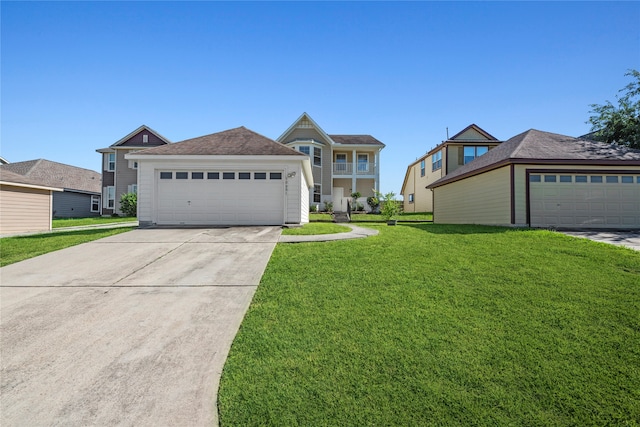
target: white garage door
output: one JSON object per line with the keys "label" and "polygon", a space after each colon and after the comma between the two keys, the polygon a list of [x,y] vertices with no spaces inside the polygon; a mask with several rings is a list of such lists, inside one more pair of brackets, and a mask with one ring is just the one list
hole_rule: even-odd
{"label": "white garage door", "polygon": [[640,175],[622,175],[586,173],[557,173],[529,174],[530,204],[530,226],[535,227],[628,228],[640,227]]}
{"label": "white garage door", "polygon": [[194,171],[161,170],[156,172],[157,193],[156,224],[175,225],[279,225],[284,223],[284,183],[282,171]]}

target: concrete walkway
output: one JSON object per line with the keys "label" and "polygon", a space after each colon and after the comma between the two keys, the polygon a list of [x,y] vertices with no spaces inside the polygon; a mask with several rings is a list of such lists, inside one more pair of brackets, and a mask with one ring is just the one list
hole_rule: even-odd
{"label": "concrete walkway", "polygon": [[595,241],[621,246],[640,251],[640,231],[562,231],[563,234],[569,235],[575,237],[586,238]]}
{"label": "concrete walkway", "polygon": [[361,227],[351,224],[346,223],[342,225],[350,227],[352,231],[344,233],[309,235],[281,235],[279,241],[279,242],[284,243],[315,242],[320,242],[352,239],[363,238],[379,234],[378,230]]}
{"label": "concrete walkway", "polygon": [[91,425],[184,426],[213,426],[218,424],[216,401],[221,372],[231,345],[281,232],[281,227],[233,227],[221,229],[140,229],[50,253],[0,268],[0,426]]}

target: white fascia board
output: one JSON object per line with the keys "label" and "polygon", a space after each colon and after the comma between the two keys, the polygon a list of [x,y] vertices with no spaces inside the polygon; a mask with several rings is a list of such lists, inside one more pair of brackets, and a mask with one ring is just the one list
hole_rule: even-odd
{"label": "white fascia board", "polygon": [[101,149],[96,149],[95,151],[99,153],[113,153],[116,151],[111,148],[103,148]]}
{"label": "white fascia board", "polygon": [[0,185],[12,186],[17,187],[26,188],[37,189],[53,191],[62,192],[65,190],[63,188],[59,188],[43,186],[30,184],[26,184],[7,181],[0,181]]}
{"label": "white fascia board", "polygon": [[344,149],[346,150],[350,148],[353,149],[357,149],[376,150],[381,151],[385,146],[374,145],[354,144],[345,144],[335,143],[333,147],[335,149],[333,150],[340,149]]}
{"label": "white fascia board", "polygon": [[135,153],[125,153],[125,159],[130,160],[170,161],[191,161],[195,160],[202,161],[239,161],[254,162],[267,161],[271,162],[280,161],[292,161],[290,160],[303,161],[306,157],[308,160],[308,156],[304,155],[228,155],[158,155]]}

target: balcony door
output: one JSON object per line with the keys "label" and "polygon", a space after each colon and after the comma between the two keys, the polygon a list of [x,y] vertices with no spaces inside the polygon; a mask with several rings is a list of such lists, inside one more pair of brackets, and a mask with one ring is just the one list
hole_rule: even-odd
{"label": "balcony door", "polygon": [[368,154],[364,153],[366,154],[357,154],[357,169],[358,173],[365,173],[369,172],[369,158]]}

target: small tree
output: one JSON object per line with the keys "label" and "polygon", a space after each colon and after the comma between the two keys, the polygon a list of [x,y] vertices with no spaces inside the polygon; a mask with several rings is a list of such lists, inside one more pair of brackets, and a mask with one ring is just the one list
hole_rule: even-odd
{"label": "small tree", "polygon": [[361,193],[356,191],[351,194],[352,200],[352,208],[355,212],[356,211],[358,210],[358,206],[357,199],[361,197]]}
{"label": "small tree", "polygon": [[379,201],[378,197],[372,196],[374,197],[368,197],[367,200],[367,204],[370,206],[372,214],[373,213],[377,213],[377,211],[380,205],[380,201]]}
{"label": "small tree", "polygon": [[394,192],[390,192],[383,195],[383,194],[375,190],[376,197],[383,202],[381,202],[381,214],[386,221],[394,220],[392,219],[399,214],[400,209],[395,197],[396,196]]}
{"label": "small tree", "polygon": [[126,193],[121,196],[120,203],[121,210],[126,216],[135,217],[137,216],[137,193]]}

